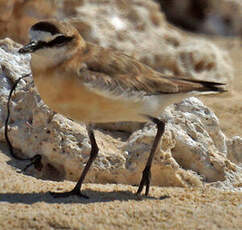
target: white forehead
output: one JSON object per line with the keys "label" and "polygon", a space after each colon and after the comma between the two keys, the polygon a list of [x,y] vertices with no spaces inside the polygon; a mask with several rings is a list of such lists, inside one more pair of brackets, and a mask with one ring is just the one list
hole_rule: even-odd
{"label": "white forehead", "polygon": [[38,30],[34,30],[30,29],[29,34],[29,38],[32,42],[32,40],[39,41],[43,41],[48,42],[52,40],[59,35],[61,34],[58,34],[52,35],[50,32]]}

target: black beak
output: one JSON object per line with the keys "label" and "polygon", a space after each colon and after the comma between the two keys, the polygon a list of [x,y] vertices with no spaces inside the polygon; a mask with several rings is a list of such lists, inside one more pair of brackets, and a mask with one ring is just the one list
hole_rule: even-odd
{"label": "black beak", "polygon": [[31,42],[21,48],[20,48],[18,52],[22,54],[31,53],[35,51],[37,47],[37,42],[35,41],[31,41]]}

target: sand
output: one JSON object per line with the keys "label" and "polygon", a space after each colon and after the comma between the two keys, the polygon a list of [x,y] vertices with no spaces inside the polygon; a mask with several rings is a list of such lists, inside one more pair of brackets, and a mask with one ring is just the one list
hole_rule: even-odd
{"label": "sand", "polygon": [[[133,193],[138,189],[134,186],[108,184],[104,185],[92,184],[85,184],[83,188],[86,195],[90,196],[90,199],[81,199],[76,197],[72,197],[63,199],[53,199],[47,191],[70,190],[76,183],[67,181],[61,182],[45,181],[18,172],[14,166],[23,167],[24,163],[13,160],[8,154],[8,150],[5,144],[0,143],[0,229],[194,229],[198,230],[207,229],[242,229],[242,194],[237,192],[225,191],[219,190],[212,187],[207,184],[202,188],[180,188],[152,187],[149,198],[138,199]],[[242,86],[242,44],[241,40],[232,38],[228,39],[215,38],[208,38],[229,51],[233,64],[235,68],[235,79],[233,85],[234,89],[232,93],[227,93],[221,96],[200,97],[204,103],[213,109],[220,120],[221,126],[226,135],[230,137],[237,135],[242,136],[242,98],[241,94]],[[161,199],[165,196],[169,197],[165,199]]]}
{"label": "sand", "polygon": [[[76,197],[53,199],[47,191],[69,190],[74,187],[74,182],[55,182],[42,180],[16,172],[16,168],[10,166],[18,163],[6,155],[7,149],[5,145],[0,144],[0,229],[198,229],[242,229],[242,220],[242,194],[236,192],[222,191],[206,186],[203,188],[170,188],[152,187],[149,198],[138,199],[134,194],[137,188],[133,186],[109,184],[108,185],[86,184],[83,187],[83,192],[91,198],[87,199],[81,199]],[[161,199],[165,196],[169,198]]]}

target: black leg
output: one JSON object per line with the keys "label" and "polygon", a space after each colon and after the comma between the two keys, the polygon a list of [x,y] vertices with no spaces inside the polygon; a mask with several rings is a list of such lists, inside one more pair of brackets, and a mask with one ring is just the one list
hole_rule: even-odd
{"label": "black leg", "polygon": [[50,192],[51,195],[56,198],[59,197],[67,197],[72,195],[76,195],[82,197],[87,198],[89,197],[81,193],[81,187],[84,180],[93,162],[97,156],[99,151],[95,138],[93,131],[90,126],[87,128],[91,144],[91,149],[90,156],[86,165],[77,183],[73,189],[74,190],[72,190],[68,192],[57,193],[55,192]]}
{"label": "black leg", "polygon": [[157,126],[157,132],[153,143],[149,157],[146,164],[145,168],[143,172],[142,178],[138,189],[137,194],[139,196],[142,191],[144,186],[146,186],[146,188],[145,195],[148,196],[150,185],[151,173],[151,169],[152,161],[154,157],[156,151],[162,136],[164,132],[165,127],[165,123],[157,118],[149,117],[150,120],[154,122]]}

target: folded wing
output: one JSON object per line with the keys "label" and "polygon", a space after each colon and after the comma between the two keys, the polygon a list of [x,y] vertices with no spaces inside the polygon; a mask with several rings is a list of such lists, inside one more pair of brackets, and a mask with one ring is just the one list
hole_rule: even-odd
{"label": "folded wing", "polygon": [[153,70],[146,65],[137,61],[131,57],[119,52],[90,45],[89,50],[91,53],[90,58],[84,60],[86,68],[82,68],[79,73],[81,81],[91,90],[101,93],[119,96],[126,94],[131,95],[139,93],[145,95],[170,94],[186,93],[191,91],[210,92],[225,92],[223,83],[182,79],[165,76],[160,73]]}

